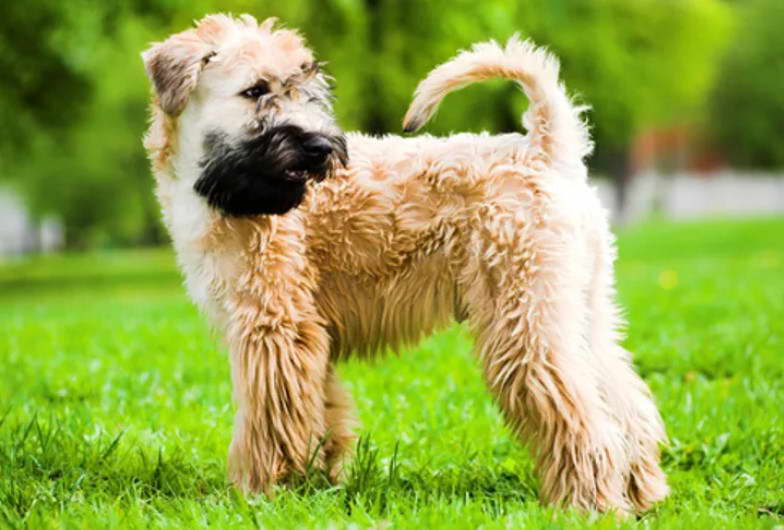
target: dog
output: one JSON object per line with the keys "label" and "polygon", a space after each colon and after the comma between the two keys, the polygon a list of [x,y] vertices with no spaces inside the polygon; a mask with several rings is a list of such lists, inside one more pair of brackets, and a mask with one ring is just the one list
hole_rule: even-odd
{"label": "dog", "polygon": [[238,406],[228,460],[229,479],[245,492],[261,492],[317,466],[337,480],[356,439],[353,406],[334,369],[335,363],[348,355],[368,356],[410,345],[454,320],[467,322],[487,384],[512,431],[533,450],[543,502],[585,510],[643,513],[669,491],[659,463],[659,447],[666,439],[662,421],[645,382],[635,373],[628,353],[619,344],[623,322],[614,300],[614,240],[594,189],[588,185],[585,158],[593,148],[580,106],[573,104],[559,80],[559,62],[546,51],[513,36],[504,47],[494,42],[480,43],[433,70],[418,87],[403,125],[411,133],[423,126],[449,92],[481,80],[498,77],[516,81],[531,102],[523,120],[527,134],[378,137],[341,131],[333,116],[330,81],[298,32],[277,26],[276,20],[218,14],[202,18],[194,27],[153,45],[141,55],[153,88],[150,126],[144,140],[156,182],[156,191],[189,294],[225,338],[230,357],[234,398]]}

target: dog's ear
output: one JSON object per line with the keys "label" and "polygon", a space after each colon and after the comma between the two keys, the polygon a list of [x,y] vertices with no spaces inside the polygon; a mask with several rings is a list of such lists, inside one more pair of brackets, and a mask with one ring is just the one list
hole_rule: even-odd
{"label": "dog's ear", "polygon": [[163,42],[153,44],[149,49],[142,53],[142,57],[147,75],[152,83],[158,97],[159,103],[164,112],[174,117],[181,113],[191,92],[197,84],[200,73],[214,54],[213,45],[201,37],[197,29],[191,29],[175,35]]}

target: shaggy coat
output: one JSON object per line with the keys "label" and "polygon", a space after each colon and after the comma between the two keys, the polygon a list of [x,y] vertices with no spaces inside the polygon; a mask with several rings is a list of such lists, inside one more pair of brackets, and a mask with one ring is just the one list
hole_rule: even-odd
{"label": "shaggy coat", "polygon": [[[531,102],[523,120],[527,135],[458,134],[448,137],[373,137],[358,133],[342,134],[333,121],[326,77],[314,69],[312,55],[296,32],[274,28],[274,22],[215,15],[149,49],[143,57],[155,89],[151,126],[145,140],[157,182],[157,191],[190,295],[224,334],[230,352],[237,416],[229,458],[230,478],[243,489],[257,492],[307,468],[309,461],[336,473],[354,441],[352,403],[335,375],[334,362],[347,355],[367,355],[411,345],[454,320],[465,321],[473,333],[488,387],[513,431],[533,449],[544,502],[602,511],[641,512],[668,494],[665,478],[659,467],[659,444],[665,440],[663,426],[646,384],[633,370],[629,355],[619,344],[622,321],[614,302],[614,247],[605,212],[587,181],[583,159],[592,148],[586,127],[558,80],[558,63],[550,54],[513,36],[504,47],[492,42],[477,45],[432,71],[418,88],[404,123],[407,132],[422,127],[447,93],[476,81],[500,76],[518,82]],[[194,188],[214,158],[206,135],[221,129],[230,149],[258,136],[261,122],[292,124],[302,131],[345,143],[349,162],[341,167],[338,154],[324,161],[327,179],[310,179],[295,202],[274,212],[265,191],[243,197],[242,215],[231,206],[237,194],[225,198],[226,212]],[[257,104],[243,106],[235,94],[258,77],[264,82]],[[278,179],[260,162],[259,178]],[[217,186],[237,171],[221,171],[214,181]],[[305,173],[280,169],[292,179]]]}

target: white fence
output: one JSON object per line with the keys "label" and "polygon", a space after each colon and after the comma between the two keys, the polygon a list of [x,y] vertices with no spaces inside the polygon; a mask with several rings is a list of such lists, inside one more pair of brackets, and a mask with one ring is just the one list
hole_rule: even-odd
{"label": "white fence", "polygon": [[629,184],[626,208],[621,217],[615,203],[615,190],[610,182],[602,180],[596,181],[602,201],[613,213],[614,220],[622,222],[633,222],[656,212],[664,217],[672,219],[691,219],[713,216],[733,216],[738,217],[758,215],[784,215],[784,175],[754,173],[748,174],[727,171],[708,175],[683,173],[665,176],[653,173],[637,175]]}

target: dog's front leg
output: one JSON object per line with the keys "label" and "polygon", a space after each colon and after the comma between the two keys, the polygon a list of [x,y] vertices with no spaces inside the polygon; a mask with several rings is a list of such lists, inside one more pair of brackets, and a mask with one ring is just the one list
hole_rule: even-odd
{"label": "dog's front leg", "polygon": [[307,292],[284,288],[279,284],[260,295],[236,295],[231,303],[232,317],[228,332],[235,399],[238,405],[234,434],[229,453],[229,478],[239,488],[247,492],[268,491],[272,485],[293,475],[303,474],[311,467],[320,468],[324,466],[322,439],[325,433],[325,411],[324,392],[328,361],[328,337]]}

